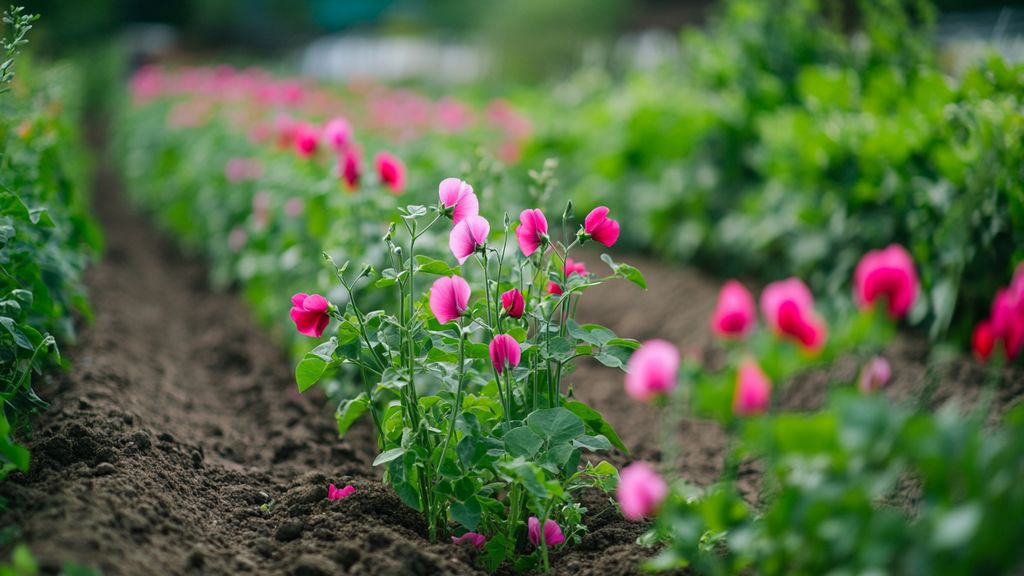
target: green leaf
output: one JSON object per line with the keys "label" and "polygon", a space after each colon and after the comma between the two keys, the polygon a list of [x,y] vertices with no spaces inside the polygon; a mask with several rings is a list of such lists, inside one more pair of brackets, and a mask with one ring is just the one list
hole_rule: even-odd
{"label": "green leaf", "polygon": [[476,531],[481,517],[481,506],[479,502],[475,497],[471,497],[464,502],[454,502],[450,507],[450,514],[453,519],[470,531]]}
{"label": "green leaf", "polygon": [[602,254],[600,259],[610,266],[614,274],[619,277],[623,278],[635,284],[645,290],[647,290],[647,284],[645,279],[640,271],[634,267],[628,264],[622,264],[614,262],[612,258],[607,254]]}
{"label": "green leaf", "polygon": [[461,268],[449,266],[446,262],[428,257],[424,255],[416,255],[417,271],[428,274],[443,276],[450,276],[459,272]]}
{"label": "green leaf", "polygon": [[328,365],[323,359],[317,356],[307,356],[296,366],[296,380],[300,393],[305,391],[318,382],[323,375]]}
{"label": "green leaf", "polygon": [[605,421],[600,413],[581,402],[574,400],[564,400],[563,406],[578,416],[585,424],[589,432],[596,435],[601,435],[605,437],[610,441],[612,445],[624,452],[628,453],[627,449],[611,425]]}
{"label": "green leaf", "polygon": [[404,447],[397,447],[385,451],[379,454],[372,463],[373,467],[390,462],[400,457],[406,453],[407,449]]}
{"label": "green leaf", "polygon": [[353,398],[341,402],[336,410],[335,415],[338,429],[339,437],[343,437],[352,424],[370,409],[370,400],[365,391]]}
{"label": "green leaf", "polygon": [[488,571],[493,573],[506,560],[506,552],[509,547],[507,538],[501,533],[497,533],[487,540],[484,546],[483,562]]}
{"label": "green leaf", "polygon": [[602,435],[593,436],[584,434],[580,436],[573,441],[574,446],[585,448],[591,451],[611,450],[612,446],[608,438]]}
{"label": "green leaf", "polygon": [[537,410],[529,415],[526,420],[527,426],[541,437],[545,439],[552,445],[557,444],[567,443],[585,433],[584,423],[581,418],[571,411],[563,407]]}
{"label": "green leaf", "polygon": [[544,440],[528,427],[520,427],[510,430],[503,438],[506,450],[513,456],[533,457],[543,445]]}
{"label": "green leaf", "polygon": [[568,338],[558,336],[551,339],[542,349],[552,358],[561,361],[565,360],[572,356],[575,352],[575,346]]}

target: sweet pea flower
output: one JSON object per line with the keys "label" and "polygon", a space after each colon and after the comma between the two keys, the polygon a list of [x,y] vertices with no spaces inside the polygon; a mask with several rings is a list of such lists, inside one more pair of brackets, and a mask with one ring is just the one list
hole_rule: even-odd
{"label": "sweet pea flower", "polygon": [[515,368],[520,363],[521,355],[521,349],[519,343],[512,336],[505,334],[498,334],[492,340],[489,346],[490,355],[494,366],[496,370],[499,374],[503,373],[506,368]]}
{"label": "sweet pea flower", "polygon": [[889,362],[883,357],[879,356],[875,356],[861,369],[858,381],[858,387],[862,393],[868,394],[878,390],[885,386],[891,380],[891,368]]}
{"label": "sweet pea flower", "polygon": [[347,119],[340,117],[336,117],[326,123],[323,129],[323,138],[326,145],[338,152],[341,152],[347,149],[351,141],[352,128]]}
{"label": "sweet pea flower", "polygon": [[307,336],[320,338],[329,323],[330,318],[328,312],[330,305],[325,298],[317,294],[296,293],[292,298],[293,307],[291,308],[290,315],[299,333]]}
{"label": "sweet pea flower", "polygon": [[892,319],[897,319],[905,315],[915,302],[919,289],[919,281],[911,256],[901,245],[893,244],[883,250],[868,251],[859,262],[854,272],[854,286],[855,298],[861,308],[869,307],[882,296],[886,297],[888,314]]}
{"label": "sweet pea flower", "polygon": [[328,487],[328,501],[334,501],[346,498],[356,491],[353,486],[349,485],[339,489],[332,482]]}
{"label": "sweet pea flower", "polygon": [[678,350],[675,346],[665,340],[655,339],[643,343],[632,355],[627,365],[627,373],[625,377],[625,390],[629,395],[638,400],[646,402],[670,391],[676,386],[680,357]]}
{"label": "sweet pea flower", "polygon": [[995,344],[995,338],[993,334],[991,323],[988,319],[979,323],[975,328],[972,335],[972,349],[975,357],[982,362],[986,362],[992,354]]}
{"label": "sweet pea flower", "polygon": [[1024,343],[1024,314],[1020,313],[1018,300],[1010,289],[1001,289],[997,293],[993,302],[990,320],[993,339],[1002,341],[1006,357],[1010,360],[1014,360],[1019,354]]}
{"label": "sweet pea flower", "polygon": [[617,498],[624,517],[628,520],[635,521],[654,515],[657,509],[668,494],[668,486],[658,473],[645,462],[635,462],[621,470],[619,483],[617,489]]}
{"label": "sweet pea flower", "polygon": [[341,177],[349,190],[355,190],[359,184],[361,173],[359,152],[353,147],[349,147],[339,159]]}
{"label": "sweet pea flower", "polygon": [[520,219],[520,224],[516,229],[516,236],[521,250],[524,256],[530,257],[537,249],[547,241],[548,224],[544,215],[540,209],[528,209],[521,212]]}
{"label": "sweet pea flower", "polygon": [[453,536],[451,538],[453,543],[457,545],[461,544],[464,542],[470,542],[478,549],[482,548],[486,542],[487,538],[483,535],[475,532],[468,532],[459,537]]}
{"label": "sweet pea flower", "polygon": [[755,306],[752,296],[742,284],[734,280],[729,280],[721,289],[716,307],[712,317],[711,327],[713,332],[722,337],[742,337],[752,328],[756,320],[756,313]]}
{"label": "sweet pea flower", "polygon": [[318,145],[319,136],[319,132],[316,127],[310,124],[301,122],[296,124],[293,131],[295,149],[301,157],[310,157],[315,153]]}
{"label": "sweet pea flower", "polygon": [[617,221],[606,217],[610,209],[604,206],[599,206],[591,211],[586,217],[584,223],[584,232],[592,238],[610,248],[618,239],[620,232],[620,227]]}
{"label": "sweet pea flower", "polygon": [[429,307],[439,323],[445,324],[460,317],[467,309],[470,296],[470,288],[466,280],[457,275],[450,277],[442,277],[436,280],[431,287],[429,299]]}
{"label": "sweet pea flower", "polygon": [[761,294],[761,308],[768,324],[776,334],[794,339],[808,350],[817,351],[823,346],[826,336],[826,327],[822,319],[815,313],[813,297],[804,283],[795,277],[790,279],[769,284]]}
{"label": "sweet pea flower", "polygon": [[458,224],[468,217],[479,216],[479,202],[471,185],[457,178],[446,178],[439,184],[439,199],[446,209],[450,209],[453,224]]}
{"label": "sweet pea flower", "polygon": [[302,199],[298,197],[290,197],[286,202],[284,210],[286,214],[291,217],[296,217],[300,215],[305,207]]}
{"label": "sweet pea flower", "polygon": [[733,403],[733,412],[740,416],[749,416],[763,413],[769,405],[771,390],[771,382],[754,360],[748,358],[742,361],[738,370]]}
{"label": "sweet pea flower", "polygon": [[[556,546],[565,542],[565,537],[559,525],[551,519],[547,519],[544,524],[543,537],[544,535],[544,543],[548,546]],[[535,546],[541,546],[541,536],[540,523],[538,518],[534,516],[530,516],[527,521],[528,527],[528,540]]]}
{"label": "sweet pea flower", "polygon": [[518,319],[523,316],[525,309],[525,300],[523,294],[517,289],[512,289],[501,294],[502,306],[506,314],[511,317]]}
{"label": "sweet pea flower", "polygon": [[479,216],[469,216],[454,226],[450,233],[449,240],[450,249],[460,264],[464,263],[469,256],[486,244],[487,238],[490,230],[488,221],[484,218]]}
{"label": "sweet pea flower", "polygon": [[[576,274],[582,277],[586,277],[588,273],[583,262],[574,261],[572,258],[566,258],[563,268],[563,275],[566,280],[571,274]],[[556,282],[550,282],[548,288],[548,293],[554,295],[560,295],[564,293],[561,285]]]}
{"label": "sweet pea flower", "polygon": [[375,159],[375,164],[380,181],[391,189],[393,193],[397,194],[403,191],[405,183],[405,166],[398,158],[387,152],[379,152]]}

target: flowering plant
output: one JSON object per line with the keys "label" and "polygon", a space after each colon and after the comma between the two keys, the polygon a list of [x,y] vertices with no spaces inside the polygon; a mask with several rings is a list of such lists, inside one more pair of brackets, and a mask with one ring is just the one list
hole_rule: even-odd
{"label": "flowering plant", "polygon": [[[574,236],[557,239],[540,209],[523,210],[516,226],[506,214],[500,234],[495,235],[470,184],[452,177],[440,183],[437,205],[399,207],[400,225],[392,224],[383,238],[390,266],[378,272],[366,264],[353,275],[347,262],[338,267],[328,256],[348,299],[341,307],[317,295],[295,294],[291,315],[300,333],[318,337],[329,333],[331,337],[307,354],[295,370],[299,390],[306,390],[332,369],[346,364],[357,367],[364,390],[338,407],[337,420],[341,435],[364,413],[372,416],[380,450],[374,464],[385,468],[386,477],[402,500],[425,515],[432,539],[448,535],[483,548],[485,561],[492,570],[507,560],[522,568],[540,563],[548,567],[548,548],[579,539],[585,528],[581,521],[583,509],[571,496],[582,488],[614,489],[618,476],[612,464],[581,461],[583,453],[625,448],[611,426],[596,411],[573,398],[570,378],[576,359],[589,355],[609,367],[622,369],[638,343],[598,326],[575,322],[576,305],[585,291],[617,276],[646,287],[639,270],[603,255],[611,273],[599,277],[569,258],[575,248],[592,240],[612,247],[620,227],[603,206],[594,210]],[[451,260],[438,260],[417,252],[417,241],[449,220]],[[394,293],[395,308],[369,311],[361,308],[357,286],[363,284]],[[572,213],[570,206],[562,215],[563,230]]]}

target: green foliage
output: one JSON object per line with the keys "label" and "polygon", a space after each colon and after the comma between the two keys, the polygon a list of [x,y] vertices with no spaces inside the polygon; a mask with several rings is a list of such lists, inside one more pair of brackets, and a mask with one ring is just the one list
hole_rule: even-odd
{"label": "green foliage", "polygon": [[958,78],[949,78],[936,65],[930,31],[935,12],[925,0],[861,1],[854,12],[839,3],[811,0],[730,0],[707,30],[683,32],[679,59],[651,71],[633,71],[621,82],[612,82],[598,70],[586,69],[555,90],[522,98],[532,104],[540,131],[526,156],[535,162],[552,155],[561,157],[561,173],[578,205],[608,204],[623,220],[624,240],[731,275],[773,280],[797,274],[829,297],[847,293],[852,270],[862,253],[896,242],[907,247],[918,263],[927,299],[911,320],[937,339],[950,335],[963,341],[986,310],[997,286],[1005,285],[1016,262],[1024,259],[1024,190],[1020,179],[1024,66],[993,57],[974,65]]}
{"label": "green foliage", "polygon": [[[63,365],[56,343],[73,339],[72,314],[78,313],[88,318],[90,314],[81,283],[81,274],[90,256],[100,248],[100,233],[87,213],[85,196],[86,178],[83,162],[85,151],[77,130],[78,78],[72,68],[60,66],[44,69],[34,67],[21,56],[17,62],[18,74],[15,80],[10,59],[3,66],[4,91],[0,95],[0,400],[0,477],[13,469],[28,470],[28,450],[14,442],[12,434],[27,423],[27,416],[47,405],[33,390],[34,379],[46,369]],[[25,33],[34,19],[13,8],[3,20],[11,27],[4,45],[10,58],[25,41]]]}

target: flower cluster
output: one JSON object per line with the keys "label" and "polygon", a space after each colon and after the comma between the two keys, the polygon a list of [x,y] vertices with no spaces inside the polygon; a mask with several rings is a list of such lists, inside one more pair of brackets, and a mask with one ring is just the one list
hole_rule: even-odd
{"label": "flower cluster", "polygon": [[997,344],[1002,343],[1001,352],[1007,360],[1013,361],[1018,357],[1024,344],[1024,262],[1016,268],[1009,286],[998,290],[993,300],[989,317],[978,324],[974,331],[972,339],[972,348],[975,356],[982,361],[988,361],[997,348]]}

